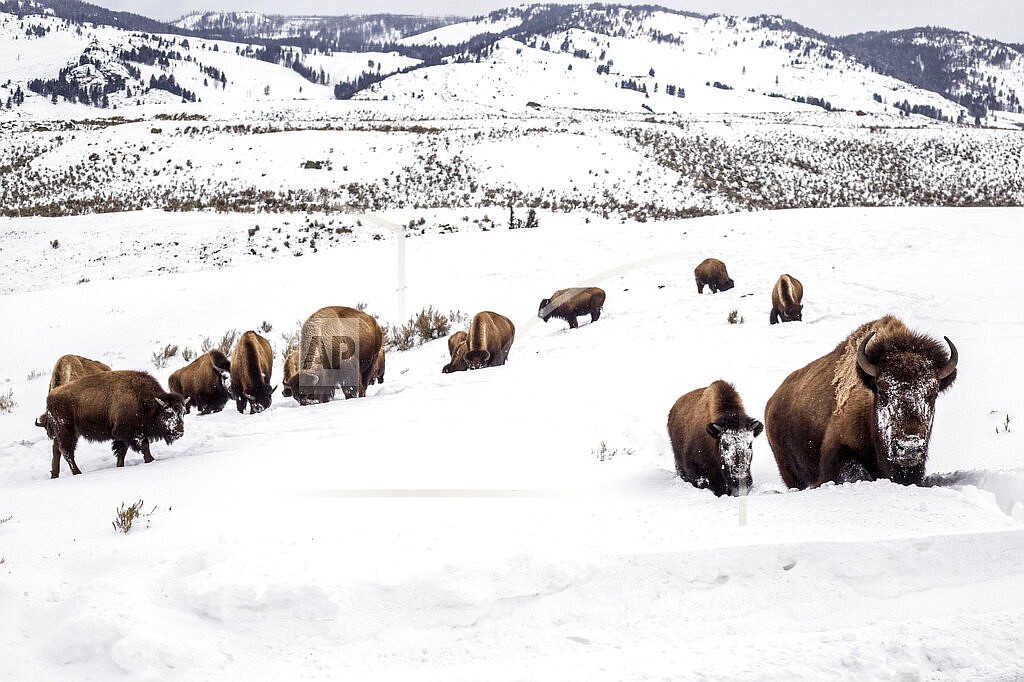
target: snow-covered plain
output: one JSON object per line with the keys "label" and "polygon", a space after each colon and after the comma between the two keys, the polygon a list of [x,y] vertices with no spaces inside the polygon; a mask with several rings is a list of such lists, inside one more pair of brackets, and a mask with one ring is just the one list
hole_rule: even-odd
{"label": "snow-covered plain", "polygon": [[[3,220],[3,234],[30,233],[3,255],[19,262],[19,277],[5,277],[0,298],[0,395],[11,389],[18,406],[0,417],[0,520],[0,660],[9,679],[615,679],[767,678],[1018,679],[1024,675],[1024,468],[1021,432],[1024,335],[1022,209],[850,208],[749,213],[648,224],[542,211],[538,230],[470,230],[398,240],[355,239],[296,258],[222,262],[197,257],[211,235],[226,240],[260,217],[174,214],[183,267],[166,272],[167,251],[150,248],[108,263],[69,259],[76,229],[113,253],[150,239],[154,213]],[[119,368],[150,369],[163,383],[182,360],[156,371],[149,358],[168,342],[196,348],[203,337],[271,322],[271,343],[321,305],[362,303],[386,321],[397,321],[427,305],[473,313],[488,308],[512,317],[518,332],[506,367],[442,376],[448,352],[443,339],[389,357],[386,382],[363,399],[303,408],[282,398],[260,415],[189,415],[181,441],[153,446],[157,462],[116,469],[107,444],[80,443],[81,476],[48,480],[50,443],[32,421],[43,409],[50,366],[61,353],[80,353]],[[664,420],[676,397],[720,377],[734,382],[752,415],[762,417],[765,402],[787,373],[828,351],[854,327],[887,312],[915,328],[954,340],[960,352],[959,379],[938,401],[928,473],[964,471],[939,488],[904,488],[885,482],[786,492],[764,436],[755,441],[752,495],[721,500],[676,478]],[[603,286],[609,295],[602,320],[575,330],[535,319],[537,302],[558,288],[586,283]],[[786,271],[805,283],[804,322],[769,326],[770,287]],[[708,255],[723,258],[738,286],[718,295],[697,295],[692,268]],[[149,513],[127,536],[111,530],[116,507],[142,498]],[[456,223],[483,211],[432,212],[432,221]],[[382,217],[404,225],[411,215],[391,211]],[[404,248],[404,290],[399,290],[399,252]],[[728,324],[732,309],[745,321]]]}

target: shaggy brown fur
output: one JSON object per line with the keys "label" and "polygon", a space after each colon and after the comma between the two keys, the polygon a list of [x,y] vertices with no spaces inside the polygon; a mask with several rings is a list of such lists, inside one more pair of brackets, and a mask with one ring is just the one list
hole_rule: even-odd
{"label": "shaggy brown fur", "polygon": [[366,387],[378,376],[378,360],[383,341],[383,334],[374,317],[354,308],[331,306],[315,311],[302,326],[300,341],[301,352],[299,372],[290,378],[289,386],[292,397],[304,405],[330,401],[340,386],[346,398],[366,396]]}
{"label": "shaggy brown fur", "polygon": [[192,406],[196,406],[200,416],[221,411],[229,399],[230,371],[230,361],[219,349],[213,349],[201,355],[194,361],[171,374],[168,380],[170,391],[191,398],[185,413],[189,413]]}
{"label": "shaggy brown fur", "polygon": [[61,356],[54,365],[49,386],[49,391],[82,377],[100,372],[112,371],[110,367],[104,363],[80,356],[70,354]]}
{"label": "shaggy brown fur", "polygon": [[244,413],[247,406],[252,414],[261,412],[271,406],[273,393],[277,388],[270,385],[273,361],[273,352],[269,341],[255,332],[251,330],[242,334],[234,349],[230,363],[231,393],[235,400],[238,413]]}
{"label": "shaggy brown fur", "polygon": [[956,378],[957,352],[947,337],[949,356],[940,341],[911,331],[897,318],[886,316],[858,327],[829,353],[790,374],[767,403],[765,416],[768,438],[784,482],[791,488],[804,488],[832,481],[837,483],[885,478],[904,484],[919,484],[923,481],[937,395],[949,387]]}
{"label": "shaggy brown fur", "polygon": [[92,441],[111,441],[117,467],[123,467],[128,448],[142,454],[145,462],[153,462],[149,442],[163,439],[169,445],[184,434],[184,417],[187,399],[176,393],[167,393],[150,374],[136,371],[110,371],[87,376],[53,390],[47,397],[46,433],[53,441],[53,453],[51,465],[51,478],[59,477],[61,456],[66,460],[73,474],[81,473],[75,461],[75,451],[79,437]]}
{"label": "shaggy brown fur", "polygon": [[743,494],[751,485],[750,465],[753,439],[763,431],[762,423],[747,415],[739,395],[731,384],[719,379],[705,388],[697,389],[681,396],[674,404],[669,413],[667,427],[679,476],[699,488],[709,488],[718,496]]}
{"label": "shaggy brown fur", "polygon": [[728,275],[725,264],[720,260],[712,258],[708,258],[703,261],[695,268],[694,273],[698,293],[703,293],[703,289],[705,285],[709,286],[711,292],[715,293],[728,290],[734,288],[734,282]]}
{"label": "shaggy brown fur", "polygon": [[539,306],[538,316],[546,322],[552,317],[565,320],[569,323],[569,327],[573,329],[578,327],[577,317],[590,314],[591,322],[597,321],[602,311],[606,296],[605,291],[596,287],[564,289],[557,291],[549,298],[542,299]]}
{"label": "shaggy brown fur", "polygon": [[283,383],[282,394],[283,397],[292,397],[292,391],[291,386],[300,369],[300,352],[297,350],[293,350],[287,356],[284,363],[282,385]]}
{"label": "shaggy brown fur", "polygon": [[510,348],[514,340],[515,329],[513,323],[505,316],[489,311],[484,311],[475,315],[471,322],[468,334],[467,349],[462,357],[470,370],[503,365],[507,359]]}
{"label": "shaggy brown fur", "polygon": [[465,371],[469,368],[464,359],[464,355],[468,349],[468,335],[466,331],[457,331],[448,338],[448,347],[451,358],[450,362],[443,367],[442,372],[447,373]]}
{"label": "shaggy brown fur", "polygon": [[776,283],[772,292],[772,309],[770,315],[770,324],[775,324],[779,322],[802,321],[802,305],[803,287],[800,281],[788,274],[782,274]]}

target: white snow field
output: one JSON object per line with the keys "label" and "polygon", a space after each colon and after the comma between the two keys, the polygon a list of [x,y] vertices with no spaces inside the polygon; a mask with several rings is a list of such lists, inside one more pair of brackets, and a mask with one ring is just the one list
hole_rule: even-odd
{"label": "white snow field", "polygon": [[[400,290],[398,239],[359,239],[302,256],[222,265],[196,257],[204,242],[247,227],[255,217],[173,214],[183,265],[168,273],[169,250],[135,248],[151,237],[156,213],[0,220],[5,271],[0,289],[0,396],[10,391],[18,405],[0,421],[0,678],[15,680],[383,679],[490,680],[545,679],[1021,679],[1024,675],[1024,362],[1023,209],[850,208],[736,214],[682,221],[635,223],[540,212],[540,228],[431,234],[404,240],[404,290]],[[442,376],[448,355],[444,339],[389,356],[386,380],[362,399],[305,407],[281,397],[263,414],[188,415],[185,436],[170,446],[154,443],[151,465],[134,454],[117,470],[108,443],[79,443],[77,461],[84,474],[49,480],[50,442],[33,421],[43,410],[50,367],[60,354],[77,353],[123,369],[149,369],[164,384],[181,357],[157,371],[150,356],[169,342],[197,349],[203,337],[270,324],[279,383],[281,335],[320,306],[361,303],[390,322],[424,308],[503,312],[517,324],[515,344],[504,367]],[[750,414],[763,419],[765,402],[788,373],[827,352],[859,324],[890,312],[934,337],[950,336],[960,351],[958,379],[938,402],[928,473],[960,472],[938,488],[901,487],[884,481],[787,492],[764,435],[754,442],[753,491],[746,498],[717,498],[677,479],[665,426],[668,410],[679,395],[722,377],[735,383]],[[609,294],[602,319],[574,330],[535,318],[538,301],[560,287],[601,285]],[[803,280],[804,322],[769,326],[770,288],[785,271]],[[727,293],[697,295],[691,271],[709,255],[723,259],[737,285]],[[117,507],[143,499],[145,514],[126,535],[111,528]],[[73,259],[76,232],[111,254],[110,260]],[[435,217],[453,223],[483,211],[459,208]],[[409,215],[382,216],[403,225]]]}

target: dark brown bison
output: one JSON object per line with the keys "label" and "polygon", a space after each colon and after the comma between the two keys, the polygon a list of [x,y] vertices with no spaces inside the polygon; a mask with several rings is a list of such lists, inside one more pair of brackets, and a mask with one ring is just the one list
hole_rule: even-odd
{"label": "dark brown bison", "polygon": [[292,397],[292,391],[291,386],[294,377],[298,374],[300,367],[300,352],[297,350],[293,350],[287,356],[284,363],[282,385],[283,383],[282,394],[283,397]]}
{"label": "dark brown bison", "polygon": [[515,325],[506,317],[490,311],[484,311],[475,315],[470,324],[467,341],[467,349],[462,358],[470,370],[503,365],[507,359],[510,348],[514,340]]}
{"label": "dark brown bison", "polygon": [[765,416],[767,435],[783,479],[789,487],[802,489],[832,481],[839,483],[886,478],[902,484],[919,484],[923,481],[937,395],[949,387],[956,378],[957,350],[948,337],[949,355],[936,339],[910,331],[898,318],[887,316],[860,326],[828,354],[789,374],[767,403]]}
{"label": "dark brown bison", "polygon": [[184,434],[184,416],[188,400],[179,394],[166,392],[150,374],[137,371],[112,371],[89,375],[53,390],[47,397],[46,430],[53,443],[51,478],[59,477],[61,456],[66,460],[73,474],[81,473],[75,461],[75,451],[79,437],[92,441],[111,441],[117,467],[122,467],[129,448],[142,454],[145,462],[153,461],[149,445],[150,441],[163,440],[169,445]]}
{"label": "dark brown bison", "polygon": [[591,322],[597,321],[601,314],[606,295],[603,289],[595,287],[573,288],[556,291],[550,298],[543,299],[539,304],[538,315],[545,323],[552,317],[565,320],[569,323],[569,327],[573,329],[578,327],[577,317],[590,314]]}
{"label": "dark brown bison", "polygon": [[82,356],[69,354],[61,356],[54,365],[49,386],[50,391],[58,387],[85,376],[101,372],[108,372],[112,369],[106,364]]}
{"label": "dark brown bison", "polygon": [[695,268],[694,273],[698,293],[703,293],[704,286],[707,285],[712,293],[728,290],[734,288],[734,282],[728,275],[725,264],[720,260],[712,258],[708,258],[703,261]]}
{"label": "dark brown bison", "polygon": [[189,413],[192,406],[196,407],[200,415],[204,415],[221,411],[230,397],[231,367],[228,358],[219,349],[213,349],[201,355],[188,365],[177,370],[170,375],[168,382],[171,392],[178,393],[191,399],[185,413]]}
{"label": "dark brown bison", "polygon": [[464,356],[468,348],[468,335],[466,331],[457,331],[448,338],[448,349],[452,360],[442,368],[442,373],[449,373],[468,370],[468,366],[465,361]]}
{"label": "dark brown bison", "polygon": [[272,387],[270,383],[273,363],[273,352],[268,340],[251,330],[242,334],[235,347],[230,361],[231,395],[234,399],[239,413],[244,413],[247,405],[251,414],[262,412],[272,404],[272,395],[277,387]]}
{"label": "dark brown bison", "polygon": [[378,376],[378,360],[383,340],[381,328],[373,317],[357,309],[331,305],[314,312],[302,326],[300,337],[300,355],[298,372],[289,378],[290,395],[302,405],[330,401],[340,386],[346,398],[365,397],[367,386]]}
{"label": "dark brown bison", "polygon": [[772,309],[770,315],[770,324],[775,324],[779,322],[802,321],[802,304],[803,288],[800,281],[788,274],[782,274],[776,283],[772,292]]}
{"label": "dark brown bison", "polygon": [[667,425],[678,475],[696,487],[710,489],[717,496],[729,495],[736,496],[745,494],[752,484],[750,469],[753,441],[764,428],[761,422],[747,415],[739,395],[732,385],[718,379],[705,388],[697,389],[681,396],[674,404],[669,413]]}

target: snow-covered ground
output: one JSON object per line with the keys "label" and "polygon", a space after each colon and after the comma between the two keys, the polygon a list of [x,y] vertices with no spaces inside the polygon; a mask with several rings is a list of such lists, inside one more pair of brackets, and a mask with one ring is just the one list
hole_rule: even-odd
{"label": "snow-covered ground", "polygon": [[[538,230],[470,230],[405,239],[367,223],[346,240],[295,259],[203,258],[202,244],[247,240],[245,230],[265,217],[174,214],[172,235],[182,264],[168,267],[171,250],[150,246],[155,213],[1,220],[4,265],[17,262],[17,277],[4,275],[0,306],[0,396],[11,390],[18,406],[0,417],[0,521],[0,676],[12,679],[650,679],[936,679],[1017,679],[1024,676],[1024,445],[1019,424],[1024,408],[1021,209],[846,209],[748,213],[650,224],[541,211]],[[448,352],[443,339],[389,357],[386,381],[363,399],[302,408],[282,398],[260,415],[188,415],[185,436],[173,445],[154,444],[155,462],[116,469],[107,443],[80,443],[77,460],[84,474],[48,480],[50,443],[32,421],[43,409],[50,366],[61,353],[83,354],[122,369],[148,369],[164,383],[181,359],[157,371],[150,356],[169,342],[197,348],[202,338],[269,322],[275,352],[296,322],[321,306],[361,303],[390,322],[424,308],[503,312],[517,324],[516,339],[506,367],[442,376]],[[825,353],[857,325],[887,313],[959,347],[957,383],[938,400],[928,473],[964,471],[939,488],[904,488],[885,482],[786,492],[765,437],[755,440],[752,495],[720,500],[677,479],[664,423],[675,398],[720,377],[734,382],[751,414],[762,419],[765,402],[788,372]],[[535,318],[537,303],[557,288],[596,283],[609,293],[602,319],[574,330]],[[769,326],[770,289],[784,271],[805,284],[804,322]],[[709,255],[726,261],[737,288],[717,295],[697,295],[692,267]],[[149,514],[126,536],[110,528],[118,505],[142,499]],[[480,210],[434,211],[430,220],[455,224],[483,217]],[[414,215],[394,211],[382,217],[403,225]],[[109,260],[71,257],[104,250]]]}

